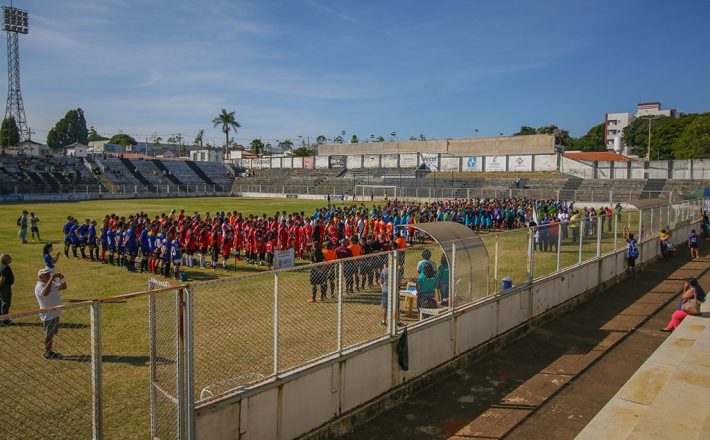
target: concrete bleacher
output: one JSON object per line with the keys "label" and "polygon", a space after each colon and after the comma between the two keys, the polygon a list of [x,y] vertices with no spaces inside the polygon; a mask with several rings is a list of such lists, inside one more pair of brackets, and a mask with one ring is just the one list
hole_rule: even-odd
{"label": "concrete bleacher", "polygon": [[576,440],[617,439],[709,439],[710,435],[710,365],[710,300],[701,306],[702,316],[687,316],[681,324],[647,360],[618,392],[577,436]]}
{"label": "concrete bleacher", "polygon": [[29,193],[37,194],[42,193],[62,193],[79,191],[98,191],[99,185],[81,158],[30,158],[14,156],[1,156],[0,161],[0,194]]}

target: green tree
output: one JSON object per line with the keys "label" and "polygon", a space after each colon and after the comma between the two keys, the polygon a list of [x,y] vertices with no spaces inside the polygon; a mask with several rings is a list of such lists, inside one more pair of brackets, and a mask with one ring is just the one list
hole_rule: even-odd
{"label": "green tree", "polygon": [[604,133],[605,123],[601,123],[590,128],[586,134],[579,138],[569,137],[568,144],[571,149],[585,151],[606,151],[607,149],[604,140]]}
{"label": "green tree", "polygon": [[359,139],[358,139],[357,135],[353,135],[350,142],[351,144],[355,144],[359,143]]}
{"label": "green tree", "polygon": [[291,152],[291,156],[298,157],[304,157],[311,156],[315,155],[315,152],[311,149],[308,148],[304,146],[305,147],[300,147],[296,149],[295,149]]}
{"label": "green tree", "polygon": [[532,135],[537,134],[537,130],[535,128],[527,126],[521,126],[518,132],[514,133],[513,136],[524,135]]}
{"label": "green tree", "polygon": [[203,144],[204,134],[204,129],[200,129],[193,142],[195,145],[199,145],[201,148]]}
{"label": "green tree", "polygon": [[376,138],[376,142],[385,142],[385,138],[383,136],[379,136]]}
{"label": "green tree", "polygon": [[344,138],[340,135],[334,138],[334,143],[339,144],[343,144],[344,140]]}
{"label": "green tree", "polygon": [[265,146],[261,139],[253,139],[250,143],[250,151],[258,157],[261,157],[265,149]]}
{"label": "green tree", "polygon": [[17,145],[20,141],[20,137],[19,130],[14,117],[4,118],[0,127],[0,133],[2,133],[2,148],[3,154],[6,147]]}
{"label": "green tree", "polygon": [[691,159],[706,158],[710,157],[710,112],[697,115],[687,115],[692,117],[690,122],[685,126],[681,135],[677,137],[673,143],[672,148],[675,159]]}
{"label": "green tree", "polygon": [[88,130],[86,126],[86,120],[82,109],[78,108],[73,110],[69,110],[63,118],[59,120],[49,132],[47,136],[47,143],[52,150],[57,150],[75,142],[86,144],[88,143]]}
{"label": "green tree", "polygon": [[224,156],[227,158],[228,147],[230,143],[229,140],[229,134],[230,130],[234,130],[235,134],[237,133],[239,128],[241,128],[241,124],[236,120],[236,116],[235,111],[227,112],[227,109],[222,109],[220,114],[212,120],[213,126],[218,127],[219,126],[226,136]]}
{"label": "green tree", "polygon": [[108,140],[109,138],[103,136],[97,133],[96,129],[92,126],[88,129],[88,134],[87,138],[89,142],[95,141],[99,141]]}
{"label": "green tree", "polygon": [[116,144],[121,145],[125,147],[131,145],[136,145],[136,140],[130,136],[126,134],[117,134],[113,136],[112,136],[109,141],[110,144]]}
{"label": "green tree", "polygon": [[322,135],[318,135],[316,138],[316,144],[318,145],[320,145],[324,144],[327,140],[326,136]]}
{"label": "green tree", "polygon": [[279,140],[277,144],[279,148],[280,148],[284,151],[293,149],[293,142],[289,139],[285,139],[287,140],[280,141]]}

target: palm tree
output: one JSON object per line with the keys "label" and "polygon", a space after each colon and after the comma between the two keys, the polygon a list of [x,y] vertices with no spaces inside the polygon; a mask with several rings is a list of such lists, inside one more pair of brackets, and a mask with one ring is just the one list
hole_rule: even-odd
{"label": "palm tree", "polygon": [[236,134],[241,125],[236,119],[235,111],[227,112],[227,109],[222,109],[220,114],[215,118],[212,121],[214,127],[220,126],[226,137],[225,148],[225,160],[228,156],[229,136],[229,132],[232,128]]}

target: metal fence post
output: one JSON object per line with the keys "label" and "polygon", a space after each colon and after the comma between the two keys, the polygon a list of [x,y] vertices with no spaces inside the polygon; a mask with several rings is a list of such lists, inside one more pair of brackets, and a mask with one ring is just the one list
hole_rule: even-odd
{"label": "metal fence post", "polygon": [[649,237],[653,237],[655,235],[654,232],[654,208],[651,208],[650,211],[650,222],[649,233]]}
{"label": "metal fence post", "polygon": [[558,235],[557,243],[556,264],[556,272],[560,272],[560,266],[561,248],[562,238],[561,229],[561,225],[560,223],[556,223],[557,231],[557,237]]}
{"label": "metal fence post", "polygon": [[186,290],[187,294],[185,300],[185,357],[186,365],[185,386],[186,390],[185,395],[186,427],[186,436],[188,440],[195,439],[194,410],[194,338],[193,303],[192,287],[188,285]]}
{"label": "metal fence post", "polygon": [[597,215],[597,229],[596,252],[596,256],[598,259],[601,255],[601,247],[603,228],[602,221],[601,223],[602,217],[599,215]]}
{"label": "metal fence post", "polygon": [[[157,419],[157,404],[156,406],[157,396],[155,386],[157,378],[157,374],[155,362],[152,361],[157,358],[156,347],[157,338],[156,325],[156,316],[155,294],[151,293],[148,298],[149,306],[149,344],[150,358],[151,360],[149,368],[150,385],[150,394],[151,428],[151,438],[157,438],[158,434]],[[152,290],[152,287],[149,280],[149,290]]]}
{"label": "metal fence post", "polygon": [[534,239],[535,231],[535,227],[528,229],[529,233],[528,259],[528,280],[527,278],[528,283],[531,283],[533,279],[534,263],[534,257],[535,237]]}
{"label": "metal fence post", "polygon": [[642,221],[643,215],[643,211],[641,208],[639,211],[639,217],[638,234],[639,236],[638,241],[640,244],[643,240],[643,226]]}
{"label": "metal fence post", "polygon": [[278,333],[279,329],[278,322],[278,302],[279,280],[279,273],[275,271],[274,276],[274,298],[273,321],[273,374],[275,377],[278,373],[279,357],[279,337]]}
{"label": "metal fence post", "polygon": [[392,268],[390,273],[391,285],[392,286],[390,298],[390,321],[394,321],[393,322],[390,328],[390,335],[394,337],[397,333],[397,324],[399,321],[399,303],[400,287],[401,283],[399,270],[399,262],[398,251],[393,251],[390,256],[392,264],[389,266]]}
{"label": "metal fence post", "polygon": [[450,267],[449,274],[449,281],[448,296],[449,294],[448,302],[449,310],[453,311],[454,307],[455,288],[456,286],[455,280],[456,262],[456,243],[452,241],[451,260],[449,266]]}
{"label": "metal fence post", "polygon": [[92,381],[92,394],[93,398],[92,407],[92,435],[93,440],[99,440],[103,439],[102,384],[101,334],[101,302],[94,300],[91,305],[90,310],[91,344],[91,359]]}
{"label": "metal fence post", "polygon": [[620,218],[620,214],[615,214],[611,217],[614,221],[614,231],[613,250],[615,251],[617,250],[618,230],[618,225]]}
{"label": "metal fence post", "polygon": [[494,281],[493,292],[490,293],[495,293],[498,285],[499,285],[498,280],[499,261],[499,257],[500,233],[496,233],[495,238],[495,244],[494,267]]}
{"label": "metal fence post", "polygon": [[338,296],[337,319],[337,351],[339,354],[342,350],[342,341],[343,339],[342,334],[343,326],[342,315],[343,293],[343,263],[341,260],[338,264]]}
{"label": "metal fence post", "polygon": [[176,370],[177,408],[177,413],[178,439],[184,439],[185,420],[186,418],[185,409],[185,390],[184,373],[185,369],[184,354],[184,298],[182,289],[177,289],[176,294],[176,316],[178,320],[176,331],[177,331],[176,344]]}
{"label": "metal fence post", "polygon": [[579,223],[579,239],[578,260],[578,264],[581,265],[582,261],[582,257],[583,239],[585,231],[585,220],[580,218]]}

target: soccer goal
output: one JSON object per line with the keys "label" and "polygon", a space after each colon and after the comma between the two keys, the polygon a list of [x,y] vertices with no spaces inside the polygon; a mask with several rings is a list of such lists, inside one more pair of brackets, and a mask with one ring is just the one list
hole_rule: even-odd
{"label": "soccer goal", "polygon": [[397,198],[397,187],[394,185],[355,185],[354,192],[354,200],[364,201],[375,200],[373,199],[381,200],[388,198]]}

